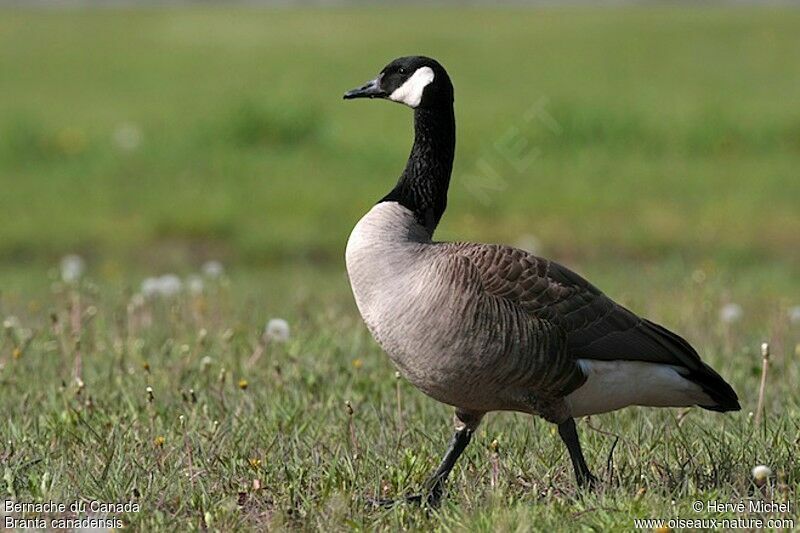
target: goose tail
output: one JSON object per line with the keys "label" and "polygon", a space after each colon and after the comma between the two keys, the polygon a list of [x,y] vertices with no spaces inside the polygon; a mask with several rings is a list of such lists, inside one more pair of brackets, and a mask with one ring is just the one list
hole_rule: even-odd
{"label": "goose tail", "polygon": [[741,408],[737,394],[731,386],[715,371],[709,366],[704,364],[702,370],[691,372],[686,378],[698,384],[714,403],[706,405],[698,405],[704,409],[718,412],[739,411]]}
{"label": "goose tail", "polygon": [[713,403],[698,405],[704,409],[718,412],[737,411],[741,409],[738,397],[731,385],[727,382],[712,368],[707,364],[701,361],[700,357],[691,345],[681,337],[665,328],[650,321],[644,320],[650,329],[660,337],[662,341],[671,345],[676,353],[680,353],[685,356],[684,360],[694,362],[691,366],[687,365],[687,372],[684,377],[700,386],[705,394],[711,399]]}

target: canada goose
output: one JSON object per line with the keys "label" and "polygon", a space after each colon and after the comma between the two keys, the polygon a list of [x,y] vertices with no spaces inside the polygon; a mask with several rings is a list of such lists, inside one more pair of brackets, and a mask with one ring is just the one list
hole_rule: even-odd
{"label": "canada goose", "polygon": [[432,241],[433,233],[445,210],[455,148],[454,90],[447,72],[435,59],[419,56],[396,58],[373,80],[343,95],[345,99],[382,97],[414,108],[415,140],[405,168],[395,187],[356,224],[346,246],[346,266],[357,307],[372,335],[402,373],[414,385],[432,398],[455,407],[455,435],[440,465],[431,478],[428,495],[408,498],[436,505],[440,500],[445,480],[486,412],[499,410],[516,411],[538,415],[555,424],[571,458],[579,487],[595,482],[583,456],[573,417],[607,412],[633,405],[661,407],[697,406],[720,412],[740,409],[736,393],[683,338],[617,304],[582,277],[559,264],[506,245]]}

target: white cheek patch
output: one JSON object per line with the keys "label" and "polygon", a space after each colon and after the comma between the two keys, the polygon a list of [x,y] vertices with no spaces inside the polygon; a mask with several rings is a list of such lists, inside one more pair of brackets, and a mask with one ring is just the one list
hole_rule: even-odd
{"label": "white cheek patch", "polygon": [[396,102],[402,103],[412,108],[416,108],[420,104],[425,87],[433,81],[434,77],[434,71],[429,67],[425,66],[420,68],[408,79],[401,86],[391,93],[389,99]]}

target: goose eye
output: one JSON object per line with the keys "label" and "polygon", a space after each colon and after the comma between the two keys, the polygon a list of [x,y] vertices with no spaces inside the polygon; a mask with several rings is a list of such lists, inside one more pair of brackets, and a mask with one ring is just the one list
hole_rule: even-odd
{"label": "goose eye", "polygon": [[398,71],[400,74],[404,74],[406,73],[406,69],[403,67],[399,67]]}

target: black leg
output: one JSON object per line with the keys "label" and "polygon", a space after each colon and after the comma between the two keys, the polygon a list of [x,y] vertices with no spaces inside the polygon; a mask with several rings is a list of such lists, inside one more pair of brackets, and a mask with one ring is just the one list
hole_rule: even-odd
{"label": "black leg", "polygon": [[483,413],[475,413],[457,410],[455,417],[456,430],[445,454],[437,469],[426,483],[427,494],[419,494],[409,495],[399,500],[385,499],[369,500],[371,504],[381,506],[390,506],[400,502],[414,503],[421,504],[425,502],[431,507],[436,507],[440,504],[444,489],[445,482],[457,461],[468,445],[474,432],[480,423]]}
{"label": "black leg", "polygon": [[466,427],[456,431],[446,452],[438,468],[426,483],[427,494],[412,494],[398,500],[392,499],[369,499],[370,504],[383,507],[389,507],[402,502],[418,504],[426,503],[431,507],[436,507],[440,504],[445,482],[455,463],[469,443],[474,430]]}
{"label": "black leg", "polygon": [[574,419],[570,418],[558,425],[559,435],[567,448],[573,465],[577,482],[580,487],[591,486],[596,482],[596,478],[592,475],[586,462],[583,455]]}
{"label": "black leg", "polygon": [[444,485],[446,480],[458,459],[466,448],[470,441],[473,433],[472,429],[465,427],[456,431],[446,452],[439,466],[428,482],[429,490],[427,502],[430,506],[435,507],[439,505],[443,491]]}

